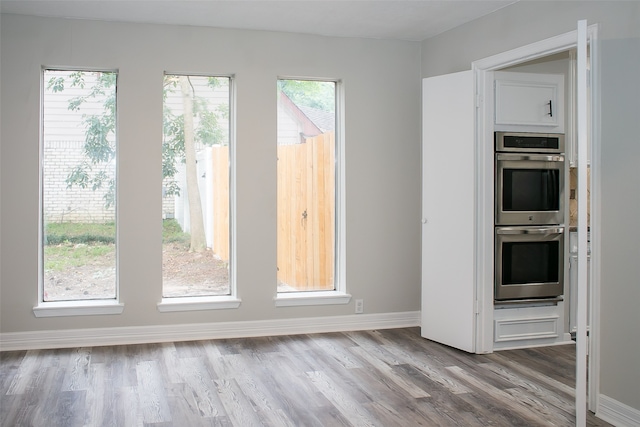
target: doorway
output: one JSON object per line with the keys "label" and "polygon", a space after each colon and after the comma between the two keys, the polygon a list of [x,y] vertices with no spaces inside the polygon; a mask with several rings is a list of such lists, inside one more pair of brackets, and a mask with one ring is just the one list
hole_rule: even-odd
{"label": "doorway", "polygon": [[[547,60],[555,55],[564,55],[576,47],[577,30],[474,62],[472,66],[476,80],[476,93],[479,106],[476,110],[476,171],[478,184],[476,194],[477,218],[476,252],[478,256],[476,277],[478,302],[482,307],[477,323],[476,338],[477,349],[481,351],[492,348],[493,332],[493,202],[494,198],[493,181],[493,71]],[[588,406],[590,410],[595,410],[599,381],[598,369],[599,364],[598,326],[599,300],[599,262],[598,264],[600,219],[596,209],[591,216],[592,231],[591,236],[592,259],[591,266],[591,311],[589,353],[589,394]],[[591,113],[590,133],[591,137],[591,205],[596,207],[600,196],[599,155],[599,128],[597,107],[599,92],[597,74],[597,25],[588,27],[588,41],[591,57],[591,105],[595,106]]]}

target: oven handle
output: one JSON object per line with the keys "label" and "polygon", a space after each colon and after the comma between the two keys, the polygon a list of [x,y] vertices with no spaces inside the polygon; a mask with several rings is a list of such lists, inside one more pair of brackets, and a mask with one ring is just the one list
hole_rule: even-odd
{"label": "oven handle", "polygon": [[564,227],[555,227],[533,228],[516,228],[502,227],[500,228],[496,228],[496,234],[505,235],[511,235],[530,234],[543,235],[560,234],[564,232]]}
{"label": "oven handle", "polygon": [[533,154],[523,154],[501,153],[496,153],[496,160],[514,160],[518,161],[529,160],[534,161],[557,162],[564,162],[564,155],[555,155]]}

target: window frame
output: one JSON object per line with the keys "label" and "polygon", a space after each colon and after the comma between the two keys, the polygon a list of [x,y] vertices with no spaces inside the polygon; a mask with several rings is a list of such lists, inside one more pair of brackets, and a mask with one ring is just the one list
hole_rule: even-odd
{"label": "window frame", "polygon": [[277,284],[275,284],[276,290],[273,300],[276,307],[314,306],[325,305],[342,305],[350,303],[351,295],[347,292],[345,263],[346,247],[345,229],[346,219],[345,152],[345,127],[344,123],[345,89],[342,79],[332,78],[291,76],[277,76],[276,83],[281,80],[293,80],[327,82],[334,82],[335,98],[335,156],[334,160],[335,166],[335,208],[334,279],[334,290],[299,291],[277,292]]}
{"label": "window frame", "polygon": [[[168,75],[229,78],[229,294],[225,295],[161,297],[161,301],[157,303],[157,311],[162,312],[174,312],[227,309],[236,309],[240,306],[242,301],[238,296],[237,281],[236,232],[236,169],[236,86],[234,74],[214,74],[206,73],[174,72],[166,70],[163,74],[163,78]],[[161,283],[161,296],[163,293],[163,283]]]}
{"label": "window frame", "polygon": [[[119,74],[119,69],[115,68],[42,66],[39,74],[40,96],[39,109],[39,119],[38,184],[39,188],[38,207],[38,298],[37,305],[33,307],[35,317],[51,317],[95,315],[122,314],[125,305],[120,301],[119,278],[119,229],[118,225],[119,209],[119,135],[119,98],[118,94]],[[44,111],[45,71],[70,71],[116,73],[116,106],[115,145],[116,149],[115,162],[115,211],[114,215],[115,225],[115,298],[54,301],[44,301],[44,239],[45,235],[44,208]]]}

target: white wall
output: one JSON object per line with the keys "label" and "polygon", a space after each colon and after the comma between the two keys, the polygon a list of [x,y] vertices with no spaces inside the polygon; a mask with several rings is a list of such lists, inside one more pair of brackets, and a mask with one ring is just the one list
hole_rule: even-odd
{"label": "white wall", "polygon": [[[273,300],[276,289],[276,79],[280,76],[341,78],[345,94],[346,194],[346,291],[365,302],[365,313],[414,312],[420,310],[420,72],[420,43],[338,38],[179,26],[146,25],[2,15],[1,32],[2,137],[1,146],[1,333],[73,329],[262,320],[354,314],[353,300],[349,305],[306,307],[275,307]],[[38,155],[40,74],[41,66],[95,67],[119,70],[119,206],[119,282],[124,311],[121,315],[35,319],[32,309],[37,303],[38,267]],[[162,81],[164,71],[180,73],[234,73],[237,92],[237,284],[242,303],[237,310],[161,313],[155,308],[161,297],[161,181]]]}
{"label": "white wall", "polygon": [[602,153],[601,158],[602,195],[601,202],[601,329],[600,333],[601,353],[601,373],[600,393],[640,412],[640,311],[637,306],[640,298],[640,227],[637,222],[640,217],[640,176],[637,171],[640,158],[640,2],[520,2],[487,16],[425,41],[422,45],[422,78],[469,69],[471,62],[550,37],[574,30],[578,19],[587,19],[589,24],[598,23],[600,36],[601,128]]}

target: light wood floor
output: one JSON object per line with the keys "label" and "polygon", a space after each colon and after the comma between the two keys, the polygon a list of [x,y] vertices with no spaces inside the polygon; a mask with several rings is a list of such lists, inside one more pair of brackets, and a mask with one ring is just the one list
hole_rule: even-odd
{"label": "light wood floor", "polygon": [[[471,355],[422,339],[417,328],[260,338],[199,341],[194,342],[6,352],[0,354],[0,426],[205,426],[495,426],[570,426],[575,424],[574,393],[575,348],[571,345],[500,352],[488,355]],[[588,426],[609,426],[588,413]]]}

